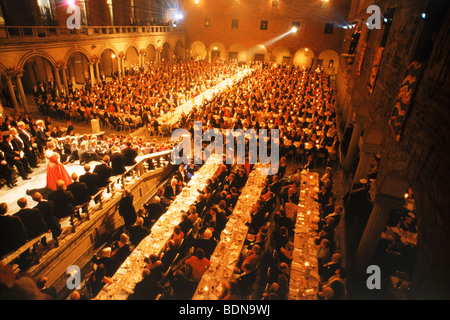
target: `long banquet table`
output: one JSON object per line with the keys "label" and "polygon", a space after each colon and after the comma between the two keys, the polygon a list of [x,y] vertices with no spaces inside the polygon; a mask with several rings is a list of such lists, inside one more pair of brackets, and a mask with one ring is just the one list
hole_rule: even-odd
{"label": "long banquet table", "polygon": [[177,108],[161,116],[156,120],[162,125],[167,125],[171,127],[177,123],[181,118],[182,114],[188,115],[192,110],[196,106],[201,106],[205,100],[208,101],[218,94],[219,94],[233,86],[233,85],[252,73],[253,73],[253,69],[245,68],[241,68],[243,69],[232,76],[222,81],[213,87],[203,92],[194,98],[187,101],[183,104]]}
{"label": "long banquet table", "polygon": [[319,288],[320,278],[318,273],[317,246],[314,239],[317,235],[317,223],[319,220],[319,203],[313,199],[317,197],[319,189],[319,175],[315,172],[302,171],[301,176],[301,184],[299,202],[295,224],[293,259],[291,265],[288,300],[311,300],[316,299]]}
{"label": "long banquet table", "polygon": [[239,260],[249,229],[245,223],[251,219],[249,210],[258,200],[265,186],[267,176],[261,172],[262,164],[256,164],[251,172],[225,227],[220,236],[220,240],[210,258],[211,266],[206,270],[201,279],[193,296],[192,300],[217,300],[223,291],[223,283],[228,283],[234,276],[233,272]]}
{"label": "long banquet table", "polygon": [[142,240],[114,274],[112,284],[106,284],[95,298],[95,300],[126,300],[133,290],[137,282],[142,281],[142,271],[145,264],[144,259],[153,254],[159,255],[164,249],[168,241],[172,236],[174,227],[181,222],[182,210],[187,212],[190,204],[194,203],[199,194],[198,190],[202,190],[206,185],[207,179],[211,178],[217,170],[222,160],[215,155],[211,155],[205,163],[194,175],[188,184],[170,205],[166,213],[160,217],[151,229],[151,234]]}

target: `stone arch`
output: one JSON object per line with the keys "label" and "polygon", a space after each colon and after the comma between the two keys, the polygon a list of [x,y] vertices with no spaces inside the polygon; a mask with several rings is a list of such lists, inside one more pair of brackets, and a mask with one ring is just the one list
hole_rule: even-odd
{"label": "stone arch", "polygon": [[91,76],[89,75],[90,69],[90,63],[91,57],[83,50],[79,50],[75,49],[69,51],[66,55],[65,60],[67,63],[67,73],[68,71],[67,78],[71,79],[72,83],[81,84],[85,84],[87,79]]}
{"label": "stone arch", "polygon": [[45,53],[37,53],[33,52],[22,57],[19,64],[23,71],[22,83],[25,92],[28,92],[32,90],[33,86],[37,86],[40,82],[47,83],[51,80],[55,81],[55,76],[54,72],[56,72],[55,64],[55,60],[49,55]]}
{"label": "stone arch", "polygon": [[63,60],[67,62],[70,57],[71,56],[75,53],[80,53],[84,55],[88,60],[89,61],[91,60],[91,56],[92,56],[87,50],[81,47],[75,48],[76,47],[69,49],[66,53]]}
{"label": "stone arch", "polygon": [[128,47],[125,52],[124,67],[128,67],[128,68],[132,67],[136,65],[140,66],[140,61],[139,52],[137,47],[133,45],[132,45]]}
{"label": "stone arch", "polygon": [[145,63],[147,63],[151,61],[155,61],[156,59],[156,49],[155,45],[154,45],[150,43],[150,44],[147,45],[145,49],[146,51],[146,53],[144,59]]}
{"label": "stone arch", "polygon": [[170,62],[171,60],[171,49],[169,43],[165,42],[164,43],[162,46],[161,57],[161,61],[162,63],[166,62]]}
{"label": "stone arch", "polygon": [[219,59],[225,59],[226,57],[226,51],[225,46],[223,43],[219,42],[213,42],[209,47],[209,49],[211,53],[211,62],[214,62]]}
{"label": "stone arch", "polygon": [[265,46],[261,44],[258,44],[250,49],[249,52],[249,59],[252,60],[266,61],[267,59],[267,50]]}
{"label": "stone arch", "polygon": [[240,43],[235,43],[230,46],[229,51],[228,59],[232,60],[243,61],[247,60],[247,55],[246,48]]}
{"label": "stone arch", "polygon": [[117,52],[113,49],[109,47],[105,47],[100,51],[99,57],[100,55],[100,60],[99,67],[100,71],[104,73],[106,77],[110,77],[112,76],[116,73],[118,73],[119,67]]}
{"label": "stone arch", "polygon": [[185,52],[183,43],[181,41],[177,41],[177,43],[175,45],[174,54],[176,58],[180,59],[184,59],[185,55]]}
{"label": "stone arch", "polygon": [[294,67],[308,67],[312,65],[314,57],[314,53],[311,49],[307,48],[302,48],[298,50],[297,50],[294,56],[293,63]]}
{"label": "stone arch", "polygon": [[191,43],[190,48],[191,57],[196,58],[206,58],[207,56],[206,45],[201,41],[195,41]]}
{"label": "stone arch", "polygon": [[336,51],[332,50],[326,50],[320,53],[318,58],[322,61],[322,65],[324,69],[325,72],[329,74],[336,74],[339,64],[339,55]]}
{"label": "stone arch", "polygon": [[291,63],[291,54],[289,50],[285,47],[277,47],[272,50],[272,61],[278,64],[286,64],[290,65]]}

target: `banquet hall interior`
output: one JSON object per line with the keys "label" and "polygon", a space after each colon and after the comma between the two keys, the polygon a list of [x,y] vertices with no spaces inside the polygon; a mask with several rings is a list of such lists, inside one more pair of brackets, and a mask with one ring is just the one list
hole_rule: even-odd
{"label": "banquet hall interior", "polygon": [[421,300],[450,298],[449,184],[450,170],[450,85],[449,72],[450,15],[448,0],[0,0],[0,269],[0,300]]}

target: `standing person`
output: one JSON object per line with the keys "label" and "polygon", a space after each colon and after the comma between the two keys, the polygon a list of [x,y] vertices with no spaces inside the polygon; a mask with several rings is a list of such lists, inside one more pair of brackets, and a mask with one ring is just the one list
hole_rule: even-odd
{"label": "standing person", "polygon": [[62,232],[60,224],[54,213],[54,206],[52,201],[48,201],[44,200],[42,194],[36,192],[32,194],[32,199],[38,204],[34,208],[38,209],[41,215],[52,233],[52,236],[55,241],[55,245],[59,247],[58,238]]}
{"label": "standing person", "polygon": [[46,157],[48,161],[47,172],[47,182],[46,187],[56,191],[56,184],[59,179],[65,182],[66,187],[73,182],[70,176],[64,166],[60,161],[60,155],[54,151],[56,148],[54,141],[50,141],[47,145],[47,149],[45,153],[45,157]]}
{"label": "standing person", "polygon": [[136,211],[133,205],[133,195],[130,190],[126,189],[124,192],[123,196],[119,203],[119,214],[123,217],[125,224],[125,228],[128,230],[135,224],[137,217]]}
{"label": "standing person", "polygon": [[110,157],[108,155],[104,155],[102,159],[102,163],[95,166],[93,172],[95,174],[97,174],[98,178],[98,187],[100,188],[105,187],[109,184],[110,180],[110,178],[112,175],[112,168],[113,167],[109,166],[110,161]]}

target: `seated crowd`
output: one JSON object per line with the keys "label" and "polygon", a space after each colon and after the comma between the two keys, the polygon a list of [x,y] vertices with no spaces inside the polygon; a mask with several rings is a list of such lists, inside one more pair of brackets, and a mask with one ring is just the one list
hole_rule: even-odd
{"label": "seated crowd", "polygon": [[[333,192],[332,166],[337,160],[339,139],[335,124],[334,99],[328,76],[321,70],[295,68],[264,63],[252,76],[244,79],[234,87],[196,109],[181,122],[182,126],[192,131],[194,121],[203,121],[204,128],[235,129],[280,129],[280,168],[277,174],[268,177],[264,190],[254,207],[250,209],[249,233],[232,281],[224,284],[225,290],[220,298],[225,300],[246,299],[257,291],[260,299],[288,299],[290,267],[292,261],[294,225],[292,217],[286,213],[290,203],[298,204],[301,180],[300,172],[304,169],[313,170],[320,158],[326,170],[320,181],[320,189],[317,200],[321,207],[316,239],[318,266],[321,283],[318,299],[345,299],[345,272],[341,265],[342,257],[336,247],[335,232],[343,209],[337,205]],[[182,222],[176,227],[161,256],[147,256],[142,274],[143,280],[137,284],[129,299],[191,299],[213,252],[229,217],[246,182],[252,166],[247,162],[245,165],[221,165],[197,198],[182,215]],[[151,228],[185,186],[198,169],[199,165],[190,164],[181,166],[165,188],[161,188],[148,204],[136,211],[133,206],[133,195],[126,189],[119,205],[119,212],[125,221],[124,229],[119,238],[101,251],[101,257],[94,256],[95,269],[88,276],[90,293],[93,298],[111,279],[117,269],[143,238],[150,234]],[[124,79],[85,90],[69,93],[70,103],[82,108],[94,110],[102,104],[105,111],[112,105],[115,112],[127,105],[136,109],[123,111],[140,116],[149,113],[148,121],[142,118],[144,125],[151,125],[169,100],[177,106],[176,95],[190,91],[186,87],[188,76],[178,69],[178,79],[167,66],[154,74],[168,74],[160,84],[156,77],[142,72],[128,75],[135,83],[131,90]],[[147,150],[154,151],[164,149],[157,141],[149,142],[118,136],[104,138],[88,136],[76,142],[82,151],[86,147],[99,157],[82,161],[83,157],[77,159],[84,163],[101,159],[114,168],[113,157],[117,149],[120,154],[127,148],[136,149],[130,160]],[[290,176],[286,176],[287,158],[290,154],[294,161],[299,154],[306,161]],[[67,138],[61,151],[66,155],[65,161],[73,161],[72,148],[67,152],[74,141]],[[205,84],[204,66],[199,61],[192,73],[202,75],[192,81]],[[268,256],[270,273],[265,273],[260,265]],[[153,97],[166,101],[161,104],[153,104]],[[69,108],[67,101],[59,104],[65,109]],[[95,101],[92,97],[101,94],[103,98]],[[266,285],[262,290],[258,287],[262,280]],[[224,70],[217,68],[216,73],[223,74]],[[121,104],[114,102],[118,96]],[[42,99],[37,97],[38,104]]]}
{"label": "seated crowd", "polygon": [[125,76],[120,78],[113,74],[112,81],[106,81],[106,77],[102,73],[101,82],[91,86],[89,79],[83,88],[76,88],[69,78],[68,83],[68,92],[66,96],[56,94],[54,82],[41,83],[33,89],[35,100],[40,112],[46,116],[75,119],[81,121],[93,119],[98,119],[102,125],[111,127],[120,132],[126,128],[134,129],[143,125],[157,129],[164,124],[157,122],[159,117],[213,86],[219,81],[227,78],[241,70],[242,64],[218,62],[209,65],[205,60],[186,60],[173,63],[166,63],[158,65],[152,62],[147,63],[144,68],[126,67]]}

